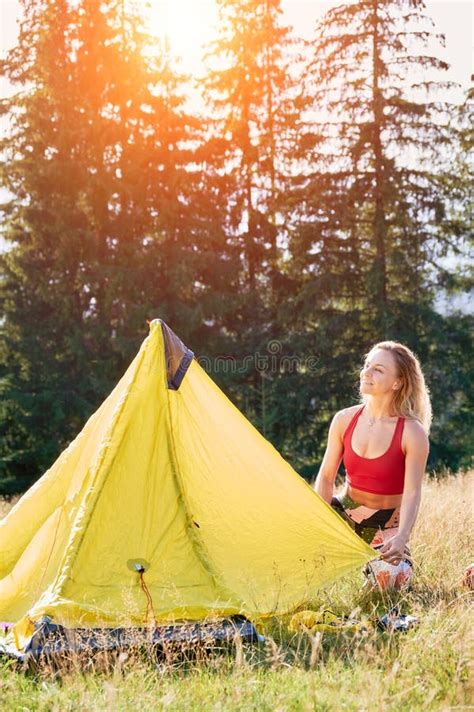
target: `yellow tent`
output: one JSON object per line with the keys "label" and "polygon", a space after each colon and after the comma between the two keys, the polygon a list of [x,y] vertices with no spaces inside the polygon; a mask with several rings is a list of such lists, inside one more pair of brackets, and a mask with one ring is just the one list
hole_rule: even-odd
{"label": "yellow tent", "polygon": [[289,611],[313,598],[317,588],[374,558],[374,553],[304,481],[225,396],[163,320],[154,320],[139,352],[118,384],[78,435],[41,479],[20,499],[0,525],[0,620],[13,622],[17,647],[22,648],[33,632],[33,624],[45,616],[68,628],[142,625],[147,617],[162,622],[241,613],[253,619]]}

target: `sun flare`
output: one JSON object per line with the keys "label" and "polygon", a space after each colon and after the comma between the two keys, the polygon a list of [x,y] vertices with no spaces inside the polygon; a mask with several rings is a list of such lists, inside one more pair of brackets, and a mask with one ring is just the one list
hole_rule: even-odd
{"label": "sun flare", "polygon": [[215,32],[214,26],[217,18],[217,10],[215,0],[149,0],[149,9],[147,13],[148,31],[160,38],[167,38],[172,52],[181,58],[184,70],[193,71],[202,60],[203,48],[213,37]]}

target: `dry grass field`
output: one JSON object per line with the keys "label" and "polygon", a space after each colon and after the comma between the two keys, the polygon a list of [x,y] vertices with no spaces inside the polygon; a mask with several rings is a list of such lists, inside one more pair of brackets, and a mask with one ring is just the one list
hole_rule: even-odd
{"label": "dry grass field", "polygon": [[[284,711],[289,710],[449,710],[474,708],[472,679],[470,672],[472,645],[469,616],[473,594],[461,584],[465,568],[474,558],[472,545],[474,473],[426,482],[419,518],[411,542],[416,568],[413,590],[400,595],[363,592],[360,571],[319,593],[321,608],[329,607],[337,613],[351,614],[368,622],[368,629],[351,632],[312,634],[308,632],[289,633],[287,619],[271,620],[265,628],[266,643],[257,646],[237,644],[228,650],[211,653],[197,650],[192,657],[172,656],[163,661],[152,660],[142,652],[114,657],[76,660],[63,669],[44,668],[33,673],[20,670],[9,660],[0,660],[0,709],[13,711],[146,710]],[[382,632],[369,622],[396,604],[405,612],[419,617],[419,625],[406,632]],[[0,516],[5,515],[12,504],[0,501]]]}

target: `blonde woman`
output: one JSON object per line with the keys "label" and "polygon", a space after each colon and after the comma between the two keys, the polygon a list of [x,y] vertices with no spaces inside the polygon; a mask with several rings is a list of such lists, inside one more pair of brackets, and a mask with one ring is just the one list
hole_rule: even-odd
{"label": "blonde woman", "polygon": [[[429,453],[429,432],[432,418],[429,394],[418,359],[408,347],[396,341],[383,341],[374,345],[367,355],[360,373],[360,404],[338,411],[330,424],[327,448],[315,484],[315,489],[350,525],[362,538],[379,551],[382,559],[389,564],[380,570],[380,579],[373,573],[382,587],[391,579],[393,585],[398,588],[411,578],[411,560],[407,545],[419,510],[422,483]],[[343,492],[334,497],[334,483],[341,460],[345,463],[346,478]]]}

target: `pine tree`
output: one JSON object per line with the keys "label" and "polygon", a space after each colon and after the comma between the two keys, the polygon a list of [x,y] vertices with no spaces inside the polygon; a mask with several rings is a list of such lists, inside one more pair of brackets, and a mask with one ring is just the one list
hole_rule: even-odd
{"label": "pine tree", "polygon": [[450,171],[437,176],[438,191],[447,206],[446,213],[437,233],[437,252],[431,257],[435,263],[438,287],[448,298],[457,298],[466,302],[473,287],[473,276],[472,261],[468,258],[473,246],[474,224],[474,211],[473,199],[474,191],[474,87],[472,83],[465,93],[464,99],[452,116],[452,125],[457,133],[457,142],[449,157]]}
{"label": "pine tree", "polygon": [[[362,355],[377,339],[392,338],[406,342],[424,359],[433,336],[432,325],[442,317],[433,313],[432,304],[437,287],[438,260],[433,259],[442,243],[449,205],[448,197],[439,191],[439,178],[449,173],[448,159],[457,139],[450,122],[455,107],[444,97],[454,85],[441,77],[449,66],[434,53],[445,38],[435,33],[422,0],[363,0],[345,3],[329,10],[316,28],[314,40],[308,45],[309,57],[303,93],[309,103],[299,148],[298,159],[307,162],[296,191],[290,245],[290,272],[295,292],[287,307],[287,318],[299,336],[302,354],[319,353],[320,369],[301,386],[306,395],[294,419],[299,433],[292,446],[299,453],[304,442],[312,442],[313,453],[322,455],[320,431],[326,432],[329,420],[336,410],[357,401],[357,373]],[[348,375],[354,373],[354,392],[348,392]],[[311,401],[320,404],[324,409],[311,413]],[[304,458],[312,450],[308,445]]]}
{"label": "pine tree", "polygon": [[207,321],[218,321],[225,308],[215,296],[214,287],[231,290],[235,266],[226,247],[218,201],[200,199],[204,184],[194,163],[202,159],[202,126],[183,111],[182,78],[175,76],[166,49],[145,62],[142,51],[150,41],[140,28],[140,18],[132,4],[116,0],[107,4],[86,0],[71,7],[68,3],[47,1],[24,4],[24,18],[18,44],[1,65],[2,74],[28,89],[4,102],[4,110],[15,116],[14,129],[3,142],[2,182],[14,196],[4,207],[8,252],[2,256],[3,281],[1,295],[5,320],[2,326],[1,380],[2,400],[2,473],[4,490],[18,491],[42,472],[108,392],[123,371],[146,331],[146,319],[161,316],[186,338],[195,331],[194,343],[204,343]]}
{"label": "pine tree", "polygon": [[292,100],[296,90],[295,81],[290,72],[290,61],[294,43],[289,28],[280,25],[281,8],[279,0],[219,0],[219,37],[210,47],[207,55],[208,73],[204,80],[205,96],[213,111],[212,161],[215,168],[228,176],[229,206],[229,227],[235,240],[241,243],[245,270],[245,285],[250,293],[267,283],[269,275],[275,277],[279,262],[278,236],[282,228],[278,225],[284,195],[290,179],[287,163],[294,140],[298,115]]}
{"label": "pine tree", "polygon": [[67,3],[31,3],[25,2],[18,44],[1,64],[2,74],[28,89],[3,102],[3,111],[11,112],[12,132],[3,142],[2,184],[14,196],[2,207],[6,217],[4,236],[10,247],[2,257],[2,281],[1,296],[3,311],[1,364],[2,418],[2,489],[21,490],[58,450],[59,426],[66,422],[72,429],[89,410],[92,386],[85,378],[84,367],[87,357],[81,326],[87,299],[83,286],[82,272],[86,248],[79,236],[86,222],[76,200],[80,179],[75,168],[73,124],[74,101],[63,102],[71,86],[72,64],[69,54]]}
{"label": "pine tree", "polygon": [[[389,336],[406,315],[406,302],[414,306],[434,294],[428,268],[436,238],[432,226],[442,221],[446,206],[438,193],[435,176],[440,154],[447,157],[455,139],[446,119],[453,107],[440,98],[453,84],[438,77],[449,66],[430,52],[435,41],[443,42],[443,36],[434,34],[422,0],[368,0],[363,2],[347,3],[330,10],[318,26],[308,78],[309,85],[313,87],[313,111],[319,112],[319,121],[306,132],[302,142],[309,145],[309,160],[314,169],[304,185],[302,198],[307,209],[297,252],[319,252],[306,260],[325,270],[332,294],[353,292],[362,309],[376,321],[374,336]],[[315,221],[317,230],[307,229]]]}
{"label": "pine tree", "polygon": [[[219,22],[217,39],[210,47],[206,58],[208,70],[203,82],[205,99],[210,109],[211,136],[208,145],[208,169],[221,177],[220,188],[227,204],[226,217],[228,236],[232,244],[241,253],[242,263],[238,286],[234,294],[234,318],[227,321],[226,327],[235,340],[234,351],[238,359],[265,352],[268,340],[277,337],[281,328],[279,313],[281,302],[285,300],[287,285],[283,256],[286,233],[285,219],[288,194],[292,181],[290,169],[291,155],[296,139],[299,109],[295,101],[297,85],[291,70],[291,63],[296,55],[296,47],[289,29],[281,24],[281,4],[279,0],[218,0]],[[254,363],[244,372],[233,375],[235,397],[250,418],[259,423],[267,419],[262,413],[261,382]],[[277,438],[276,432],[268,432],[269,436]],[[280,419],[272,416],[272,425]]]}

